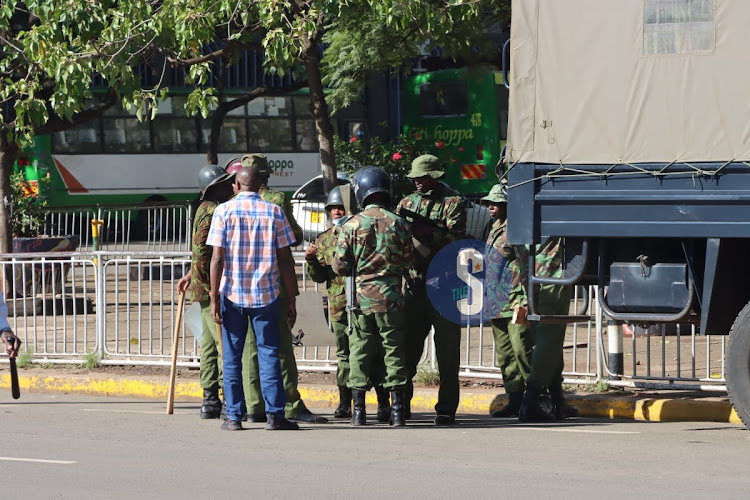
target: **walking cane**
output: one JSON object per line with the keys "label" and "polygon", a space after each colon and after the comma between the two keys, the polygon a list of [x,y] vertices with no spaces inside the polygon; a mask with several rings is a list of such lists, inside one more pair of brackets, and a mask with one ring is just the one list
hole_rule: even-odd
{"label": "walking cane", "polygon": [[180,291],[178,300],[177,313],[174,329],[171,364],[170,378],[167,403],[166,414],[170,415],[173,414],[176,373],[176,368],[178,349],[179,334],[182,317],[185,293]]}

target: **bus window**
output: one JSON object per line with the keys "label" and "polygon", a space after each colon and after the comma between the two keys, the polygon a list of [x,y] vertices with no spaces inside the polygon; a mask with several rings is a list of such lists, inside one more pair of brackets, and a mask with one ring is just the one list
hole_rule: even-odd
{"label": "bus window", "polygon": [[169,118],[157,116],[153,123],[154,127],[154,139],[155,147],[157,152],[192,153],[198,150],[195,119],[191,118]]}
{"label": "bus window", "polygon": [[297,146],[300,151],[316,151],[319,149],[317,139],[317,134],[313,120],[304,120],[298,119],[296,122],[296,128]]}
{"label": "bus window", "polygon": [[219,141],[219,150],[226,152],[247,152],[247,138],[245,122],[244,118],[230,118],[226,117],[221,130]]}
{"label": "bus window", "polygon": [[250,145],[249,149],[255,151],[293,151],[291,124],[290,120],[286,119],[252,119],[249,123],[249,133]]}
{"label": "bus window", "polygon": [[419,86],[418,103],[418,112],[421,117],[436,117],[459,116],[466,116],[468,112],[467,90],[465,81],[449,81],[447,82],[432,82],[424,83]]}
{"label": "bus window", "polygon": [[118,153],[133,153],[150,152],[151,146],[149,135],[149,122],[141,122],[135,117],[132,118],[103,118],[104,132],[104,140],[105,152]]}
{"label": "bus window", "polygon": [[294,112],[296,116],[301,117],[311,117],[312,113],[310,110],[310,102],[309,97],[305,96],[294,96]]}

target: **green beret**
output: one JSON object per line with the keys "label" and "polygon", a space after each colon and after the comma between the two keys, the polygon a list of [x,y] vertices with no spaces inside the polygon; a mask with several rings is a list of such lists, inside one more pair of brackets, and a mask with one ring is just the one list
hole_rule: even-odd
{"label": "green beret", "polygon": [[437,179],[443,177],[445,174],[442,167],[442,163],[440,159],[432,155],[426,154],[418,157],[412,161],[411,170],[407,176],[410,178],[417,178],[427,176]]}
{"label": "green beret", "polygon": [[243,156],[241,161],[243,167],[248,167],[255,168],[260,174],[265,175],[270,175],[271,171],[268,162],[267,158],[264,154],[258,153],[251,153]]}
{"label": "green beret", "polygon": [[488,195],[482,198],[481,199],[482,204],[495,203],[507,203],[507,199],[506,190],[505,186],[501,184],[495,184],[491,189]]}

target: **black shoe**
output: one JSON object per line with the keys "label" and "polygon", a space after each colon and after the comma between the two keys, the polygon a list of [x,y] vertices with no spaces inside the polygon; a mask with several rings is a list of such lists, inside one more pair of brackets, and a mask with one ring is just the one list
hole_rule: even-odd
{"label": "black shoe", "polygon": [[356,426],[366,426],[366,408],[365,399],[366,391],[362,390],[352,389],[353,399],[353,409],[351,425]]}
{"label": "black shoe", "polygon": [[314,414],[307,409],[303,409],[299,414],[295,416],[290,418],[290,420],[309,423],[314,424],[323,424],[328,423],[328,419],[324,417]]}
{"label": "black shoe", "polygon": [[224,421],[221,426],[221,429],[226,430],[235,431],[242,430],[244,429],[240,421],[228,419],[228,420]]}
{"label": "black shoe", "polygon": [[391,391],[391,398],[392,404],[389,419],[389,423],[391,426],[398,427],[405,426],[404,409],[404,395],[403,391],[398,389]]}
{"label": "black shoe", "polygon": [[391,413],[391,404],[388,391],[381,386],[376,386],[375,388],[378,404],[377,412],[376,417],[378,422],[384,423],[388,423],[390,419]]}
{"label": "black shoe", "polygon": [[550,386],[549,391],[549,395],[552,407],[552,412],[557,420],[561,420],[572,417],[577,417],[579,414],[578,410],[566,402],[564,395],[561,383],[560,385]]}
{"label": "black shoe", "polygon": [[438,414],[434,420],[434,424],[439,426],[454,425],[456,421],[455,420],[455,416],[448,415],[442,414]]}
{"label": "black shoe", "polygon": [[265,413],[261,413],[257,414],[243,415],[243,421],[246,421],[252,423],[263,423],[267,422],[267,418]]}
{"label": "black shoe", "polygon": [[495,418],[513,418],[518,417],[521,405],[522,399],[522,393],[509,393],[508,395],[509,399],[507,404],[502,408],[498,410],[491,412],[490,417]]}
{"label": "black shoe", "polygon": [[292,422],[281,416],[278,416],[274,414],[268,413],[267,416],[267,422],[264,430],[299,430],[299,425],[294,422]]}
{"label": "black shoe", "polygon": [[200,419],[216,419],[220,418],[222,409],[222,403],[219,397],[219,392],[218,388],[213,389],[203,389],[203,400],[200,412]]}
{"label": "black shoe", "polygon": [[522,422],[551,422],[557,420],[554,414],[543,407],[540,403],[540,390],[535,387],[529,386],[524,393],[520,409],[519,408],[518,420]]}
{"label": "black shoe", "polygon": [[351,389],[345,386],[339,386],[339,405],[335,410],[333,416],[336,418],[351,418],[352,414],[351,410],[352,400],[352,394]]}

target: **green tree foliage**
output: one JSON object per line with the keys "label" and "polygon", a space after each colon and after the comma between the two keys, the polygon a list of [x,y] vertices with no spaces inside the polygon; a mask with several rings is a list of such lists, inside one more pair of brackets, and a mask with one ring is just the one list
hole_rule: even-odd
{"label": "green tree foliage", "polygon": [[326,49],[323,59],[324,82],[332,88],[328,101],[337,109],[344,107],[360,96],[367,81],[374,73],[390,69],[410,71],[412,62],[422,54],[438,49],[446,59],[460,59],[467,63],[498,60],[497,49],[487,37],[487,33],[508,25],[510,18],[510,0],[370,0],[341,2],[336,16],[328,27],[323,39]]}
{"label": "green tree foliage", "polygon": [[[146,102],[145,111],[156,98],[156,93],[142,90],[133,68],[145,58],[155,39],[150,21],[159,3],[147,0],[27,0],[21,3],[8,0],[0,3],[0,114],[0,199],[12,199],[11,172],[19,150],[30,145],[35,135],[68,129],[96,116],[108,107],[120,101],[127,107],[137,101],[139,112],[143,111],[141,103]],[[10,241],[9,214],[6,206],[0,202],[0,252],[10,252]],[[109,91],[98,97],[91,94],[92,80],[98,76],[106,82]]]}

